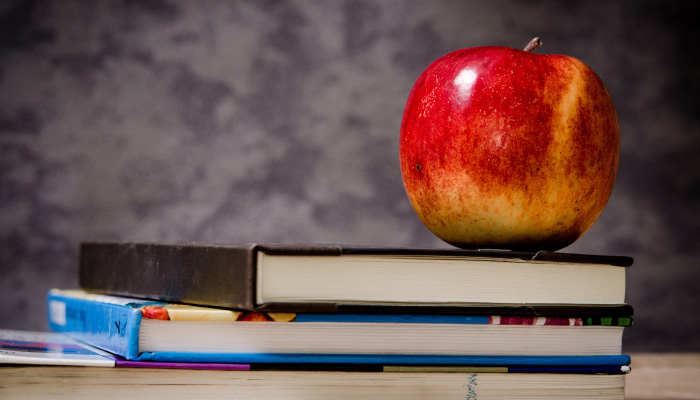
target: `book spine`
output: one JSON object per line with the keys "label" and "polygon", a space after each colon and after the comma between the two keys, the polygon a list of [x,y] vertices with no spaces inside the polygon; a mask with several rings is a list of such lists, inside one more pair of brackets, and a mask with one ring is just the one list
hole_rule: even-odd
{"label": "book spine", "polygon": [[127,359],[136,359],[139,355],[139,334],[141,318],[141,311],[124,305],[104,303],[97,300],[67,296],[57,291],[51,290],[48,295],[48,310],[49,328],[54,331],[62,333],[96,347],[119,355]]}
{"label": "book spine", "polygon": [[80,248],[79,267],[79,284],[82,289],[103,293],[228,308],[255,310],[255,254],[256,250],[254,246],[231,247],[196,245],[174,245],[139,243],[82,243]]}

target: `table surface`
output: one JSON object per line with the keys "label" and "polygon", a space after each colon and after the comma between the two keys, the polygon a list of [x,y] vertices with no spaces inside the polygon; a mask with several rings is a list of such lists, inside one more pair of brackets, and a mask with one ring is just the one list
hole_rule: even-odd
{"label": "table surface", "polygon": [[640,400],[645,399],[666,400],[689,399],[700,399],[700,353],[641,353],[632,355],[632,372],[626,376],[626,400]]}

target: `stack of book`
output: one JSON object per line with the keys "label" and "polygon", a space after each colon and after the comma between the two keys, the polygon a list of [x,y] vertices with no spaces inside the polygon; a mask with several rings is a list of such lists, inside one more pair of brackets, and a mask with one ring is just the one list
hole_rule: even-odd
{"label": "stack of book", "polygon": [[630,358],[622,353],[622,331],[631,324],[633,308],[625,302],[625,271],[633,259],[626,257],[579,255],[555,252],[520,253],[516,252],[322,246],[113,243],[83,243],[80,258],[80,290],[52,290],[48,296],[49,328],[117,356],[115,365],[136,367],[184,365],[247,370],[228,374],[234,381],[228,393],[262,398],[287,393],[295,396],[347,398],[375,397],[489,399],[494,398],[571,398],[624,399],[624,374],[629,371]]}

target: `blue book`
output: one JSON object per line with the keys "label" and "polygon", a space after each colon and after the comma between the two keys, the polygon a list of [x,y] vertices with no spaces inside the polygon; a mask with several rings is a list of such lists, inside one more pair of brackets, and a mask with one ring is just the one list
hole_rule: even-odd
{"label": "blue book", "polygon": [[82,291],[51,290],[48,296],[49,328],[128,359],[140,361],[269,364],[315,363],[321,364],[433,365],[507,366],[514,367],[550,366],[555,367],[618,367],[630,364],[630,357],[621,354],[621,339],[624,326],[589,325],[581,318],[463,315],[455,314],[443,315],[279,313],[264,313],[202,307],[121,297],[90,294]]}

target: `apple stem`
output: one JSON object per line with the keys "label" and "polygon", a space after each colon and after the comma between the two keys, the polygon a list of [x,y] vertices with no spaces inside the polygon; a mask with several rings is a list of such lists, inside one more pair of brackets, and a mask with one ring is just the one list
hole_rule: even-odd
{"label": "apple stem", "polygon": [[524,49],[524,51],[529,52],[531,52],[542,45],[542,41],[539,37],[535,37],[530,41]]}

